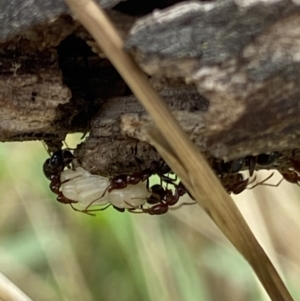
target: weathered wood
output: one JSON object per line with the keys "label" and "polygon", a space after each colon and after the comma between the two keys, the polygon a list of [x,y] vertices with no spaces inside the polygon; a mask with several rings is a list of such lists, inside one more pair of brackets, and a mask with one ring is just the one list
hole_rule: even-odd
{"label": "weathered wood", "polygon": [[[272,1],[225,0],[214,2],[186,2],[139,19],[131,30],[125,46],[149,75],[153,84],[167,100],[175,114],[201,151],[219,158],[230,159],[279,150],[287,158],[279,163],[286,166],[290,157],[295,155],[294,149],[299,149],[298,139],[300,134],[299,111],[299,30],[300,20],[299,3],[286,0]],[[77,131],[88,132],[91,127],[90,136],[79,152],[88,168],[99,173],[113,174],[124,169],[126,173],[137,164],[131,149],[137,149],[139,164],[146,165],[156,156],[150,146],[146,146],[143,129],[152,122],[138,104],[124,82],[107,61],[94,41],[78,23],[72,19],[60,5],[52,5],[54,0],[34,1],[31,11],[36,13],[36,17],[27,10],[24,17],[24,6],[18,6],[15,14],[21,20],[15,24],[9,16],[20,0],[0,4],[0,35],[3,42],[0,46],[0,141],[17,141],[39,139],[58,145],[67,133]],[[109,15],[125,40],[136,18],[108,9]],[[101,58],[87,50],[80,52],[86,42],[94,53],[98,53]],[[113,157],[117,149],[122,150],[117,157]],[[185,86],[184,81],[191,83]],[[111,0],[111,4],[119,2]]]}
{"label": "weathered wood", "polygon": [[[41,26],[34,26],[4,43],[0,44],[0,105],[2,109],[0,113],[0,141],[18,141],[43,139],[56,145],[60,145],[59,141],[63,140],[68,132],[81,131],[85,132],[89,130],[89,122],[99,109],[104,101],[111,97],[124,95],[130,93],[124,82],[107,60],[102,59],[97,55],[92,53],[84,41],[77,37],[86,38],[87,42],[92,44],[85,30],[81,27],[68,16],[61,16],[50,24],[41,24]],[[119,28],[128,30],[134,19],[119,13],[111,11],[110,14],[119,26]]]}
{"label": "weathered wood", "polygon": [[[64,15],[71,14],[67,6],[63,0],[46,0],[48,1],[40,0],[5,0],[0,2],[0,42],[4,42],[12,37],[20,34],[36,25],[40,26],[44,24],[50,24],[61,16]],[[98,0],[97,2],[104,8],[109,8],[114,6],[122,0]]]}
{"label": "weathered wood", "polygon": [[61,105],[68,103],[71,97],[70,89],[64,85],[62,81],[61,71],[56,64],[47,59],[40,57],[38,61],[37,56],[32,61],[27,57],[21,57],[17,60],[14,58],[6,58],[1,60],[0,85],[0,141],[16,141],[42,139],[47,140],[56,136],[62,140],[67,133],[67,128],[59,130],[59,126],[53,126],[54,121],[60,119],[57,113],[57,108]]}
{"label": "weathered wood", "polygon": [[300,81],[299,77],[300,13],[300,4],[296,1],[281,0],[253,1],[242,0],[238,1],[227,0],[210,3],[186,2],[160,12],[156,12],[137,21],[126,43],[126,49],[132,52],[139,63],[146,72],[153,76],[173,78],[184,78],[187,82],[196,84],[199,92],[211,102],[205,118],[205,124],[208,150],[217,157],[230,158],[242,157],[248,154],[256,154],[269,151],[299,148],[300,125],[299,116]]}
{"label": "weathered wood", "polygon": [[[129,173],[133,171],[148,167],[152,161],[160,159],[160,157],[152,146],[147,143],[147,139],[145,133],[145,129],[152,124],[152,121],[141,105],[137,101],[134,96],[113,98],[102,105],[101,109],[92,122],[90,135],[74,154],[80,158],[80,165],[93,173],[107,176],[111,176],[118,173]],[[172,87],[162,89],[160,93],[166,101],[194,142],[199,146],[202,151],[205,151],[205,141],[203,141],[203,133],[205,133],[203,126],[203,116],[208,108],[208,101],[199,95],[194,87],[187,87],[183,85],[176,88]]]}

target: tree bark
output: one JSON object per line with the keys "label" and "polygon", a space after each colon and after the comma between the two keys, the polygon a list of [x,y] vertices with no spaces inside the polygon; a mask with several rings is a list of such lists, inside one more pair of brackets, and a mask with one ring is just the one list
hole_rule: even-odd
{"label": "tree bark", "polygon": [[[283,170],[290,166],[291,158],[298,158],[298,140],[300,132],[299,113],[299,94],[300,4],[287,0],[271,1],[224,0],[213,2],[184,2],[140,18],[129,16],[114,10],[106,10],[126,41],[125,49],[130,52],[148,75],[151,82],[166,100],[188,134],[210,161],[214,157],[227,160],[276,151],[281,153],[274,166]],[[147,142],[144,130],[151,122],[126,85],[85,30],[69,16],[63,1],[51,0],[40,2],[36,0],[30,9],[37,14],[24,14],[24,7],[17,0],[0,4],[0,42],[0,107],[0,141],[45,140],[52,151],[58,148],[67,133],[80,131],[85,133],[90,131],[90,135],[76,152],[82,165],[94,173],[108,175],[136,170],[159,158],[156,152]],[[100,4],[107,8],[113,7],[118,1],[101,0]],[[15,8],[17,20],[7,17]]]}

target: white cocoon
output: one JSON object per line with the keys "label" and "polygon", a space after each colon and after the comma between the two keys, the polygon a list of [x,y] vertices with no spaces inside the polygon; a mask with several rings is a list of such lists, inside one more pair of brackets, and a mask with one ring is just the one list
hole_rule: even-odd
{"label": "white cocoon", "polygon": [[147,199],[151,194],[147,189],[145,182],[141,182],[135,185],[129,185],[123,189],[116,189],[108,193],[108,198],[113,206],[120,208],[133,208],[137,207],[146,203]]}
{"label": "white cocoon", "polygon": [[85,170],[81,167],[77,167],[75,170],[71,169],[67,169],[62,172],[60,178],[60,179],[62,183],[66,181],[66,180],[70,180],[75,178],[76,177],[84,176],[85,177],[89,177],[91,174],[87,171]]}

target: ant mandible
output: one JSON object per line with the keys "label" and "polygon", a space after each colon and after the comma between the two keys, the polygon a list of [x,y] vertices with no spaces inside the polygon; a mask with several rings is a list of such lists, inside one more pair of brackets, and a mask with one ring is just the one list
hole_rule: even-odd
{"label": "ant mandible", "polygon": [[222,179],[224,184],[223,183],[224,187],[229,194],[231,193],[238,194],[244,191],[246,188],[249,182],[249,178],[248,178],[244,180],[243,175],[240,173],[239,173],[232,175],[228,175],[228,176]]}
{"label": "ant mandible", "polygon": [[57,175],[57,174],[62,172],[65,167],[72,163],[74,156],[69,150],[65,149],[61,150],[59,150],[53,153],[53,155],[44,162],[43,167],[43,171],[45,176],[50,180],[52,175]]}

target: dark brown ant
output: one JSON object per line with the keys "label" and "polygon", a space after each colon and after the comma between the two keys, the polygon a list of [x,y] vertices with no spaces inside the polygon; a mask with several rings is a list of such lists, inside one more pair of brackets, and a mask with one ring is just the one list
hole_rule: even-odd
{"label": "dark brown ant", "polygon": [[[288,170],[287,172],[282,172],[281,174],[285,180],[291,183],[296,184],[299,186],[300,186],[299,181],[300,183],[300,177],[298,173],[296,171],[292,170]],[[278,183],[278,186],[280,183],[282,182]]]}
{"label": "dark brown ant", "polygon": [[57,201],[66,204],[78,203],[77,202],[69,199],[64,196],[60,190],[61,183],[60,178],[61,173],[64,169],[67,166],[72,163],[74,157],[72,153],[68,150],[65,149],[54,152],[52,156],[45,161],[43,165],[43,171],[45,176],[51,181],[49,186],[51,191],[59,196],[57,196]]}
{"label": "dark brown ant", "polygon": [[250,182],[249,183],[249,178],[248,178],[244,180],[243,175],[239,173],[235,175],[230,175],[227,179],[228,183],[225,183],[224,187],[228,193],[240,194],[242,192],[246,189],[252,189],[260,185],[270,186],[275,187],[276,187],[281,183],[275,185],[271,184],[266,184],[265,182],[271,178],[274,174],[274,172],[268,176],[268,177],[261,181],[248,188],[248,185],[255,181],[256,177]]}
{"label": "dark brown ant", "polygon": [[123,189],[128,186],[126,185],[132,184],[130,185],[135,185],[141,182],[147,181],[147,187],[150,176],[157,174],[160,177],[161,181],[165,181],[167,183],[175,185],[174,184],[174,180],[175,182],[177,178],[173,179],[166,175],[167,174],[171,172],[171,170],[169,166],[162,160],[160,161],[156,161],[151,163],[150,167],[143,170],[139,172],[135,172],[129,175],[125,174],[118,175],[114,177],[110,180],[110,184],[107,188],[103,194],[103,196],[104,196],[106,192],[111,192],[112,190],[119,189]]}
{"label": "dark brown ant", "polygon": [[243,175],[240,173],[238,173],[234,175],[229,175],[226,177],[222,179],[224,184],[223,183],[224,187],[229,194],[231,193],[238,194],[244,191],[246,188],[249,182],[249,178],[248,178],[244,180]]}
{"label": "dark brown ant", "polygon": [[[133,213],[146,213],[152,215],[160,215],[164,214],[168,212],[170,206],[174,206],[178,201],[180,197],[184,195],[187,191],[183,184],[180,182],[179,184],[175,184],[175,190],[173,194],[172,190],[165,188],[161,185],[157,184],[151,187],[152,195],[147,199],[147,203],[154,206],[148,208],[144,208],[143,205],[138,208],[132,208],[127,210]],[[142,211],[135,211],[139,209]],[[190,203],[193,204],[195,203]]]}
{"label": "dark brown ant", "polygon": [[289,169],[283,172],[281,172],[281,174],[285,180],[291,183],[296,184],[299,186],[300,186],[300,174],[299,176],[300,170],[300,161],[299,157],[296,157],[295,159],[295,152],[293,155],[293,158],[290,158],[291,164],[292,162],[292,167]]}
{"label": "dark brown ant", "polygon": [[299,159],[295,160],[297,159],[290,159],[292,163],[293,167],[296,171],[300,173],[300,160]]}

